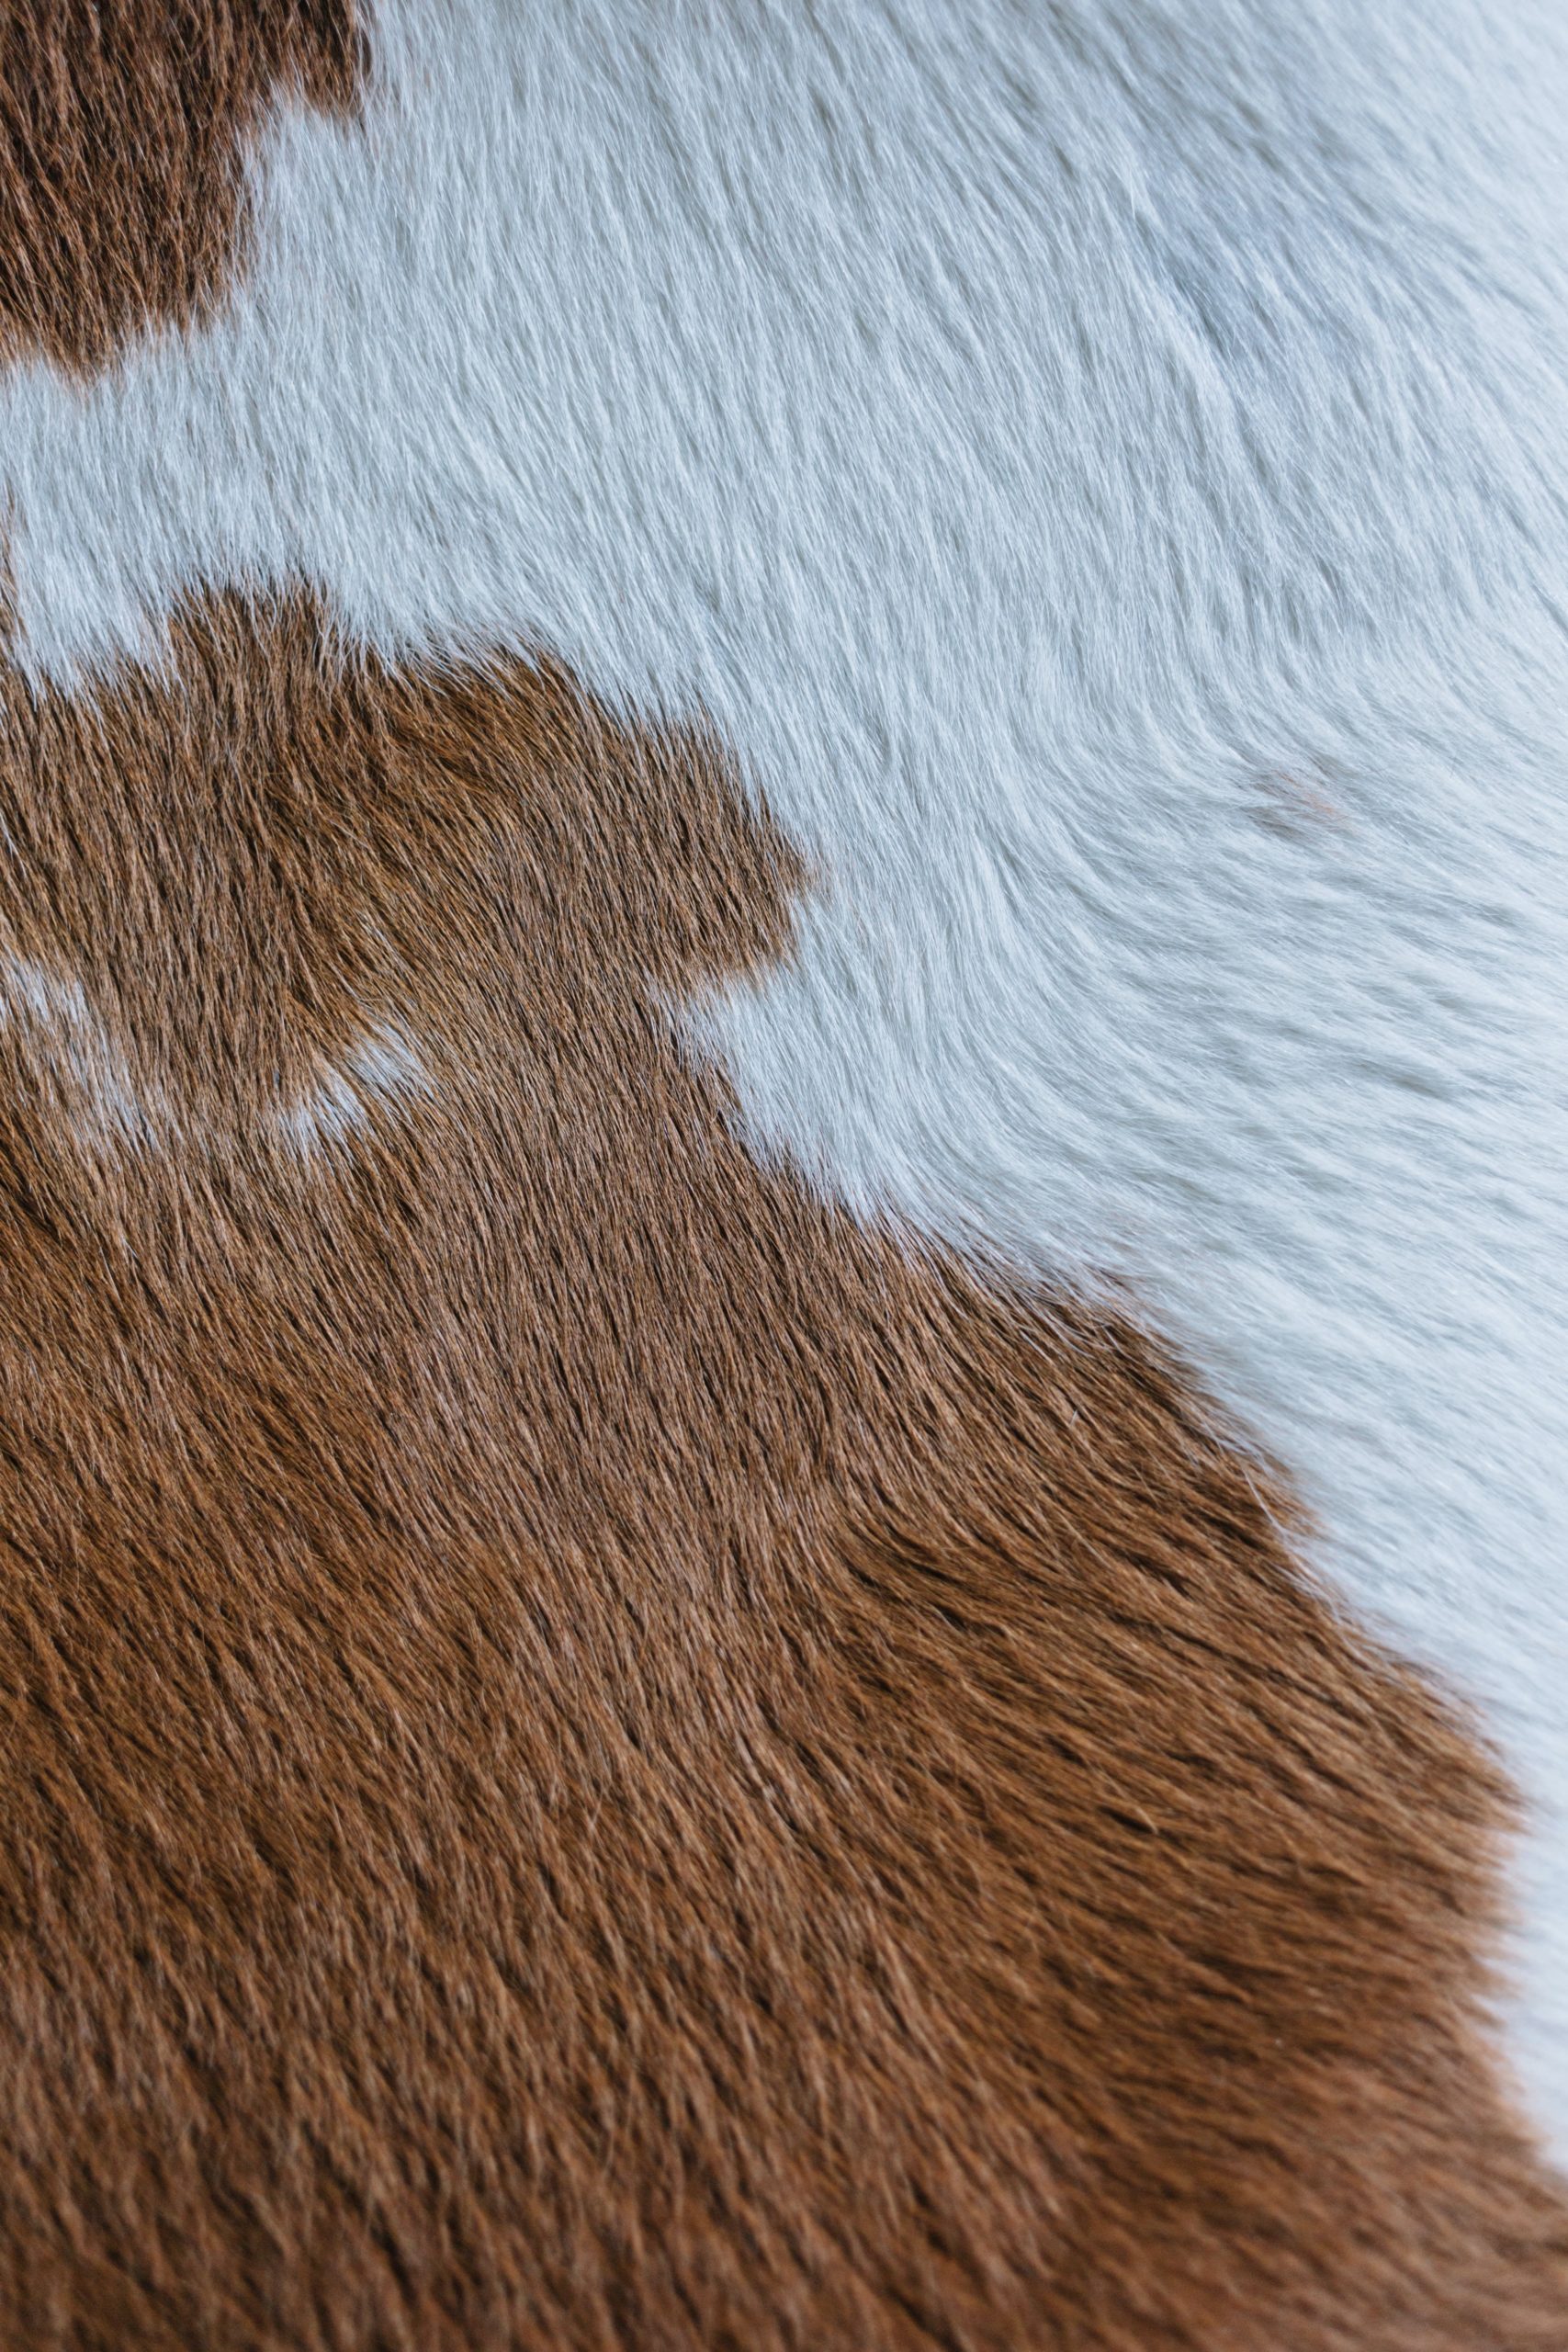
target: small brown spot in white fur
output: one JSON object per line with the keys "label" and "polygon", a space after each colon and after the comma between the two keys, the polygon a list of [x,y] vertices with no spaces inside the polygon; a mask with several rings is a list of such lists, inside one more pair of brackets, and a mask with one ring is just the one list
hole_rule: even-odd
{"label": "small brown spot in white fur", "polygon": [[1263,796],[1255,811],[1259,822],[1269,829],[1295,835],[1320,827],[1340,828],[1347,822],[1346,812],[1332,795],[1329,762],[1313,759],[1287,767],[1259,769],[1255,775]]}

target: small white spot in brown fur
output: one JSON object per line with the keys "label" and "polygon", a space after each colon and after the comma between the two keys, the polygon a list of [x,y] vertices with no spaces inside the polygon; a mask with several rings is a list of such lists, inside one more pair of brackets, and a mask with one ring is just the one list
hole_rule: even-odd
{"label": "small white spot in brown fur", "polygon": [[317,1085],[286,1108],[280,1122],[285,1137],[304,1156],[310,1157],[319,1146],[334,1144],[369,1128],[375,1104],[399,1106],[431,1091],[431,1080],[415,1046],[396,1025],[382,1022],[365,1034],[350,1050],[341,1067],[326,1069]]}
{"label": "small white spot in brown fur", "polygon": [[149,1141],[156,1123],[139,1093],[130,1065],[78,982],[57,976],[35,960],[12,954],[0,956],[0,1026],[24,1032],[24,1048],[39,1079],[60,1096],[78,1139],[96,1145]]}

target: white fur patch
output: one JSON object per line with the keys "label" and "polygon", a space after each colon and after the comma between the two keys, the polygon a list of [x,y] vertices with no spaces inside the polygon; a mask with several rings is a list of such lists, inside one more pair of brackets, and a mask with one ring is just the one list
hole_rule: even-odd
{"label": "white fur patch", "polygon": [[284,1136],[302,1157],[310,1158],[318,1148],[368,1131],[375,1104],[397,1105],[431,1091],[431,1081],[415,1046],[401,1031],[382,1023],[355,1042],[340,1068],[326,1069],[316,1086],[288,1104],[279,1118]]}
{"label": "white fur patch", "polygon": [[0,383],[0,501],[9,500],[24,658],[57,674],[130,643],[192,582],[306,576],[384,650],[544,641],[604,693],[708,711],[830,881],[806,921],[799,965],[712,1016],[756,1136],[802,1154],[830,1186],[1040,1268],[1123,1272],[1298,1477],[1323,1518],[1325,1566],[1363,1609],[1478,1698],[1535,1807],[1515,2047],[1539,2111],[1568,2152],[1568,28],[1557,0],[1248,0],[1192,11],[1133,0],[708,7],[628,0],[385,0],[368,126],[285,118],[266,156],[260,263],[228,318],[189,344],[165,338],[85,394],[33,368]]}
{"label": "white fur patch", "polygon": [[53,974],[34,959],[0,952],[0,1029],[21,1030],[33,1065],[59,1094],[62,1107],[78,1140],[96,1149],[151,1141],[159,1124],[139,1095],[130,1063],[88,1001],[80,982]]}

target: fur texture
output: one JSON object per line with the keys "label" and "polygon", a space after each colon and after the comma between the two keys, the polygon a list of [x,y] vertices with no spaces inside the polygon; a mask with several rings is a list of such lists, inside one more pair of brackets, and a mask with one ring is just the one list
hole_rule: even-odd
{"label": "fur texture", "polygon": [[360,53],[351,0],[7,0],[0,16],[0,361],[34,351],[77,373],[104,366],[126,340],[155,325],[188,326],[214,311],[245,241],[244,166],[249,136],[281,92],[340,110],[351,103]]}
{"label": "fur texture", "polygon": [[1377,1633],[1478,1701],[1528,1804],[1513,2058],[1538,2120],[1568,2147],[1568,1399],[1560,1374],[1568,1306],[1568,797],[1562,793],[1567,32],[1543,0],[1222,5],[737,6],[381,0],[366,51],[348,11],[144,6],[0,18],[0,486],[10,627],[0,685],[0,1661],[8,2338],[31,2346],[610,2346],[1553,2347],[1568,2345],[1568,2222],[1489,2041],[1503,1784],[1459,1714]]}
{"label": "fur texture", "polygon": [[1555,2],[1247,0],[1191,14],[1157,6],[709,7],[580,0],[554,8],[383,0],[363,125],[291,115],[268,144],[248,290],[193,344],[152,343],[86,397],[34,369],[0,387],[0,443],[26,663],[62,675],[116,644],[144,645],[193,582],[303,577],[381,650],[546,642],[611,700],[707,712],[823,876],[793,967],[730,1006],[718,1031],[754,1135],[800,1156],[841,1199],[886,1205],[1035,1272],[1119,1270],[1303,1481],[1341,1589],[1483,1704],[1531,1805],[1517,2052],[1540,2115],[1568,2134],[1568,1553],[1563,1026],[1568,952],[1564,673],[1564,20]]}
{"label": "fur texture", "polygon": [[[334,657],[312,610],[228,603],[179,616],[168,673],[15,704],[0,758],[12,971],[32,974],[1,1032],[6,1352],[1,2031],[10,2138],[0,2333],[31,2347],[700,2347],[856,2352],[908,2347],[1543,2348],[1568,2343],[1568,2214],[1492,2086],[1480,2010],[1497,1789],[1428,1695],[1346,1631],[1291,1571],[1285,1500],[1129,1322],[982,1287],[947,1254],[915,1255],[750,1159],[718,1080],[681,1055],[665,1005],[785,946],[796,861],[702,739],[626,733],[553,670],[404,674]],[[416,1048],[421,1077],[300,1142],[297,1109],[352,1062],[368,1024]]]}

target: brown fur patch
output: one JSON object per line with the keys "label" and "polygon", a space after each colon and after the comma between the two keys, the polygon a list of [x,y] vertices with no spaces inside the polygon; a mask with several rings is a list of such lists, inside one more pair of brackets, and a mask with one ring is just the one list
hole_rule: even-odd
{"label": "brown fur patch", "polygon": [[[1292,1569],[1280,1490],[1220,1436],[1172,1363],[1128,1321],[989,1289],[953,1260],[864,1229],[738,1145],[722,1081],[677,1048],[665,1003],[786,950],[796,860],[699,737],[625,729],[549,666],[402,673],[331,656],[313,612],[225,599],[183,617],[169,675],[122,674],[89,705],[11,684],[0,758],[0,977],[3,1533],[0,1537],[0,2031],[6,2087],[0,2335],[27,2347],[729,2352],[1472,2352],[1568,2346],[1568,2217],[1494,2088],[1479,2022],[1500,1790],[1434,1697],[1337,1622]],[[368,1034],[406,1040],[421,1083],[361,1092],[362,1118],[299,1125]]]}
{"label": "brown fur patch", "polygon": [[352,102],[362,68],[354,0],[4,0],[0,7],[0,360],[38,353],[75,372],[102,368],[126,341],[149,325],[188,326],[207,314],[230,284],[245,235],[244,147],[267,104],[287,91],[321,108],[344,110]]}

